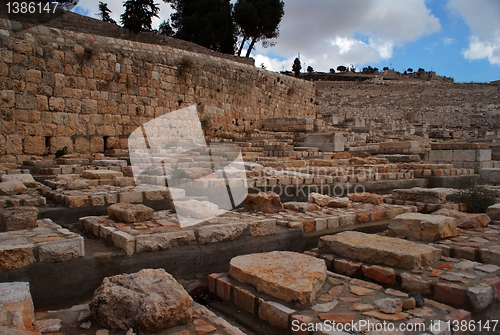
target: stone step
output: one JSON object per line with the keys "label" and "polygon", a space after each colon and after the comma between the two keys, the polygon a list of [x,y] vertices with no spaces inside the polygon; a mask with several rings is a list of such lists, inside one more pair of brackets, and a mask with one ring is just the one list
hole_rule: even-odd
{"label": "stone step", "polygon": [[364,262],[383,265],[394,266],[406,269],[418,269],[424,266],[430,266],[438,261],[442,253],[440,249],[400,239],[363,233],[354,231],[347,231],[338,234],[321,237],[318,247],[321,251]]}

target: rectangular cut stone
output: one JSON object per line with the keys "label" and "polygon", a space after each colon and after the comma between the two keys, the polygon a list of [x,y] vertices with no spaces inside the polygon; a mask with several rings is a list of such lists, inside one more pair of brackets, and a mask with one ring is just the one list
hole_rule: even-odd
{"label": "rectangular cut stone", "polygon": [[117,171],[111,170],[84,170],[82,176],[83,178],[92,179],[113,179],[116,177],[123,177],[123,173]]}
{"label": "rectangular cut stone", "polygon": [[449,237],[457,236],[457,219],[441,215],[433,215],[417,213],[406,213],[397,216],[389,220],[387,236],[404,236],[408,238],[430,242]]}
{"label": "rectangular cut stone", "polygon": [[428,153],[428,161],[435,162],[439,161],[450,162],[453,160],[453,150],[430,150]]}
{"label": "rectangular cut stone", "polygon": [[249,291],[245,289],[235,286],[234,288],[233,295],[234,293],[233,301],[236,306],[240,307],[246,311],[252,314],[255,314],[256,300],[256,298],[254,294],[253,294]]}
{"label": "rectangular cut stone", "polygon": [[296,301],[302,304],[310,303],[314,300],[319,289],[324,285],[326,278],[326,268],[325,261],[306,255],[293,252],[283,251],[275,251],[266,253],[252,254],[234,257],[230,263],[230,276],[243,283],[247,283],[253,285],[258,291],[289,302]]}
{"label": "rectangular cut stone", "polygon": [[13,245],[6,245],[5,246],[3,242],[0,246],[0,271],[4,271],[19,268],[25,267],[35,262],[34,251],[34,245],[30,243],[19,244]]}
{"label": "rectangular cut stone", "polygon": [[271,235],[275,233],[276,231],[276,219],[267,219],[265,220],[261,220],[250,222],[248,225],[250,235],[255,236],[260,236]]}
{"label": "rectangular cut stone", "polygon": [[85,252],[84,247],[84,240],[82,236],[77,237],[69,239],[40,243],[38,247],[38,258],[40,262],[58,262],[65,261],[79,257],[83,257]]}
{"label": "rectangular cut stone", "polygon": [[433,189],[429,189],[416,187],[411,189],[394,189],[392,192],[392,198],[397,199],[418,202],[437,204],[445,203],[447,194],[444,190],[437,188]]}
{"label": "rectangular cut stone", "polygon": [[114,231],[111,236],[113,244],[117,247],[123,249],[126,253],[127,255],[131,255],[134,253],[135,247],[135,240],[134,236],[122,231]]}
{"label": "rectangular cut stone", "polygon": [[279,303],[271,301],[266,301],[262,299],[259,299],[259,307],[258,314],[259,318],[264,320],[268,322],[272,325],[281,328],[288,329],[290,322],[290,318],[293,313],[296,313],[296,311],[285,306]]}
{"label": "rectangular cut stone", "polygon": [[476,151],[474,150],[453,150],[453,161],[457,161],[460,162],[465,161],[472,162],[476,161]]}
{"label": "rectangular cut stone", "polygon": [[0,328],[7,327],[3,331],[8,331],[4,333],[0,330],[0,333],[5,334],[26,334],[24,333],[35,334],[37,330],[34,324],[35,319],[33,302],[29,288],[29,283],[25,282],[7,282],[3,283],[0,283]]}
{"label": "rectangular cut stone", "polygon": [[432,265],[440,259],[442,253],[440,249],[397,238],[393,238],[352,231],[348,231],[333,235],[320,237],[319,246],[319,250],[355,260],[376,264],[380,264],[408,269],[417,269],[422,266]]}
{"label": "rectangular cut stone", "polygon": [[204,226],[198,228],[198,241],[200,244],[204,244],[236,239],[238,237],[243,233],[247,226],[247,224],[238,222],[237,223],[219,224],[218,225]]}
{"label": "rectangular cut stone", "polygon": [[136,239],[136,243],[135,250],[138,253],[146,251],[165,250],[178,246],[195,244],[196,240],[194,230],[185,230],[183,231],[148,234],[137,235]]}

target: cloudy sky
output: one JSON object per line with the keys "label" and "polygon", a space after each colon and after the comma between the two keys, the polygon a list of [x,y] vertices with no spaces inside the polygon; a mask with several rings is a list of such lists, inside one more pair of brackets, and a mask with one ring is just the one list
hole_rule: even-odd
{"label": "cloudy sky", "polygon": [[[285,0],[285,13],[280,26],[280,35],[276,40],[276,46],[264,50],[259,43],[252,55],[256,60],[256,65],[264,64],[267,69],[275,71],[290,70],[294,59],[299,55],[304,69],[308,66],[313,66],[314,70],[326,72],[340,65],[350,66],[352,63],[358,70],[369,65],[381,69],[386,66],[401,72],[408,68],[432,70],[441,75],[455,78],[455,82],[488,82],[500,79],[500,0]],[[85,15],[96,17],[99,0],[81,0],[74,10]],[[118,21],[123,10],[122,1],[113,0],[103,1],[108,3],[113,18]],[[154,21],[156,28],[162,20],[168,19],[172,10],[168,4],[158,0],[161,18]]]}

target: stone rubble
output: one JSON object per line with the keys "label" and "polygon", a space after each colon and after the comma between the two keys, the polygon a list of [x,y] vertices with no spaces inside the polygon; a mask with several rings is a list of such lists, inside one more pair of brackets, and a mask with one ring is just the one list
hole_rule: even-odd
{"label": "stone rubble", "polygon": [[95,291],[89,307],[94,319],[107,329],[116,330],[127,330],[132,328],[142,332],[156,332],[163,329],[186,324],[191,321],[193,300],[182,287],[172,276],[161,269],[145,269],[133,274],[119,275],[105,278],[99,288]]}

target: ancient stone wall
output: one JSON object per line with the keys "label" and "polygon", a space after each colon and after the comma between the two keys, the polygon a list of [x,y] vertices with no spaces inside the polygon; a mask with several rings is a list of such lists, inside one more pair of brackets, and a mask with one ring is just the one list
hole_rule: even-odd
{"label": "ancient stone wall", "polygon": [[332,114],[338,116],[341,121],[347,119],[360,117],[369,120],[377,120],[382,121],[401,120],[416,124],[421,123],[443,127],[459,129],[477,129],[488,130],[500,128],[500,90],[498,86],[486,84],[458,84],[433,82],[385,81],[381,84],[376,84],[364,82],[316,82],[317,92],[318,114]]}
{"label": "ancient stone wall", "polygon": [[146,32],[135,33],[130,31],[115,24],[101,21],[87,16],[80,15],[76,13],[59,9],[54,13],[48,13],[43,11],[35,14],[31,13],[12,13],[7,14],[5,6],[0,6],[0,18],[11,20],[14,30],[26,29],[30,27],[34,27],[38,25],[84,33],[136,41],[146,43],[162,45],[185,50],[229,59],[247,64],[254,65],[254,59],[241,57],[217,52],[203,47],[194,43],[162,35]]}
{"label": "ancient stone wall", "polygon": [[66,145],[70,153],[93,153],[113,149],[127,149],[127,136],[139,126],[156,117],[196,103],[202,124],[214,131],[243,131],[261,127],[262,119],[278,117],[315,117],[315,89],[314,84],[230,60],[175,48],[45,27],[40,25],[28,29],[14,30],[10,21],[0,20],[0,161],[21,162],[31,155],[53,154]]}

